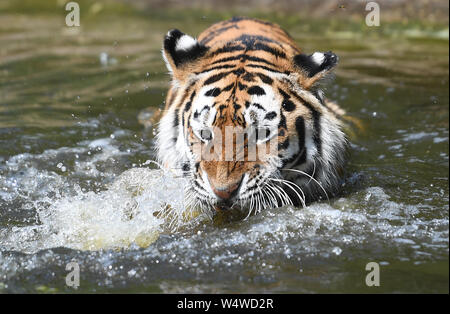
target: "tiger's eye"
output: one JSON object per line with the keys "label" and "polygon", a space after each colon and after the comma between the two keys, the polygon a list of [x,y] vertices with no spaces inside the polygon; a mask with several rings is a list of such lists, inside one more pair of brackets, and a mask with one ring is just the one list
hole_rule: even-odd
{"label": "tiger's eye", "polygon": [[207,141],[213,140],[212,139],[212,132],[210,130],[206,129],[202,130],[201,129],[200,136],[201,134],[201,139]]}

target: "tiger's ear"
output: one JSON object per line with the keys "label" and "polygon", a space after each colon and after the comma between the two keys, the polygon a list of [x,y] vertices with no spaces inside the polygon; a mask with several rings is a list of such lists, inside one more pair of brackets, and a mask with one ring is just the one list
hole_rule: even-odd
{"label": "tiger's ear", "polygon": [[208,48],[200,44],[197,40],[190,36],[183,33],[177,29],[172,29],[174,30],[169,31],[165,37],[164,41],[162,54],[167,66],[168,70],[173,74],[178,70],[187,64],[195,60],[205,54]]}
{"label": "tiger's ear", "polygon": [[332,70],[337,64],[339,59],[337,55],[330,51],[324,53],[320,52],[316,52],[310,55],[303,54],[299,54],[294,57],[294,61],[297,66],[302,70],[306,77],[302,79],[302,84],[304,88],[308,88],[312,86]]}

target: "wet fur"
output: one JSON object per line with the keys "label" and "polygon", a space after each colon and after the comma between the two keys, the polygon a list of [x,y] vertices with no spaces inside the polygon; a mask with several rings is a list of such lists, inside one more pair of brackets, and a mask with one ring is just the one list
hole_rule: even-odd
{"label": "wet fur", "polygon": [[[345,160],[347,141],[342,130],[342,122],[340,117],[345,113],[338,105],[327,100],[319,87],[339,60],[333,52],[304,54],[287,33],[275,24],[248,18],[234,18],[214,25],[202,32],[196,40],[178,30],[169,31],[165,38],[163,48],[163,56],[171,76],[171,84],[167,96],[164,115],[159,124],[157,138],[158,160],[166,167],[191,180],[191,187],[189,192],[190,204],[211,212],[221,204],[246,208],[250,213],[264,208],[290,204],[305,205],[309,202],[332,195],[339,190],[340,176]],[[248,161],[197,161],[192,146],[200,141],[206,141],[201,137],[204,129],[213,127],[223,130],[227,125],[247,129],[252,125],[274,127],[277,131],[278,153],[270,156],[264,160]],[[221,190],[237,184],[239,188],[234,198],[225,202],[213,192],[213,188]],[[247,153],[247,147],[240,147],[243,154]]]}

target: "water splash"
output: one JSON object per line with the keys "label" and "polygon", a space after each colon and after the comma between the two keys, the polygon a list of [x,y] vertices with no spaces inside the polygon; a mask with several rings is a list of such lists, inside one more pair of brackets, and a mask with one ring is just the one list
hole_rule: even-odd
{"label": "water splash", "polygon": [[[160,233],[167,228],[167,224],[174,225],[173,220],[176,220],[176,225],[180,225],[185,222],[183,214],[185,209],[184,191],[186,180],[174,177],[169,173],[162,170],[143,168],[133,168],[120,175],[108,189],[99,193],[91,191],[83,192],[79,187],[75,187],[76,195],[54,199],[46,197],[34,203],[38,213],[39,224],[22,227],[13,227],[2,232],[0,245],[10,250],[17,250],[28,253],[32,253],[46,248],[63,247],[85,250],[92,250],[128,247],[133,244],[143,247],[147,247],[157,239]],[[164,214],[164,210],[170,212],[170,223]]]}

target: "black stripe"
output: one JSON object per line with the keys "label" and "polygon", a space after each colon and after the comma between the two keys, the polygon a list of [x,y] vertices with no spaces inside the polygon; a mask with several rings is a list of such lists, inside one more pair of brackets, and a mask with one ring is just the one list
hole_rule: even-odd
{"label": "black stripe", "polygon": [[259,109],[265,111],[267,110],[260,105],[261,104],[256,103],[252,103],[252,106],[254,106]]}
{"label": "black stripe", "polygon": [[215,64],[225,62],[231,61],[238,60],[242,57],[246,55],[242,54],[239,54],[241,55],[233,56],[229,57],[220,59],[213,62],[212,64]]}
{"label": "black stripe", "polygon": [[195,98],[196,93],[194,90],[190,97],[190,100],[186,103],[184,111],[186,112],[190,110],[192,103],[194,96]]}
{"label": "black stripe", "polygon": [[244,46],[232,44],[227,44],[227,45],[212,52],[207,55],[211,57],[222,53],[227,53],[237,51],[242,51],[246,49]]}
{"label": "black stripe", "polygon": [[315,90],[317,91],[313,91],[312,94],[318,99],[321,104],[322,105],[328,108],[324,103],[324,101],[321,95],[320,90]]}
{"label": "black stripe", "polygon": [[284,99],[282,105],[283,109],[289,112],[291,112],[295,110],[296,108],[295,104],[291,101],[287,99]]}
{"label": "black stripe", "polygon": [[316,146],[319,156],[323,155],[322,154],[321,130],[320,120],[321,118],[321,114],[314,106],[307,102],[299,95],[293,91],[291,91],[293,96],[300,101],[309,109],[312,115],[313,119],[313,128],[314,126],[313,140]]}
{"label": "black stripe", "polygon": [[283,128],[287,129],[286,118],[282,112],[280,112],[280,119],[279,123],[278,128]]}
{"label": "black stripe", "polygon": [[249,72],[246,72],[244,76],[243,75],[242,79],[248,82],[253,82],[254,74]]}
{"label": "black stripe", "polygon": [[234,87],[234,83],[231,84],[223,88],[222,91],[229,91],[230,90]]}
{"label": "black stripe", "polygon": [[277,49],[271,47],[265,44],[261,43],[256,43],[253,48],[252,50],[262,50],[272,54],[276,56],[284,59],[286,58],[286,54],[284,52]]}
{"label": "black stripe", "polygon": [[[204,110],[208,111],[210,110],[210,106],[209,105],[205,105],[200,111],[201,112],[195,111],[194,113],[194,117],[196,120],[199,116],[200,115],[201,115]],[[216,103],[213,104],[213,105],[214,106]]]}
{"label": "black stripe", "polygon": [[[185,126],[185,122],[186,122],[185,118],[185,114],[190,110],[192,104],[193,98],[194,98],[196,94],[195,89],[191,94],[189,100],[185,105],[183,112],[181,116],[182,116],[182,123],[183,127]],[[190,122],[188,118],[187,123],[187,128],[191,127],[190,126]]]}
{"label": "black stripe", "polygon": [[260,77],[263,82],[267,84],[272,84],[273,82],[273,80],[269,77],[261,73],[255,73],[256,75]]}
{"label": "black stripe", "polygon": [[282,96],[283,98],[288,99],[290,98],[290,95],[286,92],[284,91],[280,88],[278,88],[278,90]]}
{"label": "black stripe", "polygon": [[293,167],[304,164],[306,162],[307,156],[307,151],[305,146],[304,149],[302,149],[300,154],[297,157],[293,165],[292,165]]}
{"label": "black stripe", "polygon": [[179,108],[176,108],[174,112],[174,118],[173,122],[174,132],[174,138],[172,140],[175,142],[177,142],[178,134],[179,116],[178,118],[179,111]]}
{"label": "black stripe", "polygon": [[282,107],[285,111],[290,112],[294,111],[296,109],[296,105],[289,99],[291,98],[289,94],[281,89],[282,88],[278,88],[279,91],[282,96],[283,96]]}
{"label": "black stripe", "polygon": [[305,144],[305,124],[304,119],[300,116],[298,116],[295,122],[295,126],[298,137],[298,141],[299,151],[300,151],[304,148]]}
{"label": "black stripe", "polygon": [[229,29],[234,28],[238,29],[238,26],[236,25],[232,25],[228,26],[224,26],[214,30],[204,38],[201,42],[201,44],[205,45],[210,42],[213,38],[219,35],[225,31]]}
{"label": "black stripe", "polygon": [[275,69],[260,65],[254,64],[247,64],[246,66],[254,68],[259,68],[272,72],[276,73],[285,74],[289,75],[291,73],[288,71],[282,72]]}
{"label": "black stripe", "polygon": [[315,110],[313,111],[312,111],[314,122],[314,134],[313,139],[318,151],[319,156],[323,155],[322,154],[322,150],[321,131],[321,127],[320,122],[321,116],[319,112]]}
{"label": "black stripe", "polygon": [[263,63],[273,66],[277,67],[276,66],[276,65],[271,62],[268,61],[264,59],[258,57],[250,56],[246,55],[246,58],[244,59],[255,62],[259,62]]}
{"label": "black stripe", "polygon": [[205,93],[205,96],[212,97],[217,97],[221,92],[220,88],[216,88],[218,87],[214,88],[213,88],[209,90]]}
{"label": "black stripe", "polygon": [[179,123],[179,116],[178,118],[179,109],[177,109],[179,108],[175,109],[174,116],[173,127],[176,128],[178,127]]}
{"label": "black stripe", "polygon": [[264,90],[265,89],[263,89],[258,86],[253,86],[248,89],[247,93],[251,95],[256,95],[261,96],[259,95],[264,95],[266,94]]}
{"label": "black stripe", "polygon": [[177,105],[179,104],[183,104],[186,99],[191,91],[190,88],[191,90],[191,86],[190,86],[183,91],[183,95],[181,99],[178,103]]}
{"label": "black stripe", "polygon": [[208,68],[204,70],[203,70],[200,72],[195,72],[196,75],[200,74],[215,70],[221,69],[232,68],[236,67],[236,65],[232,65],[224,64],[226,65],[215,66],[217,67]]}
{"label": "black stripe", "polygon": [[183,163],[182,166],[182,171],[184,172],[188,172],[190,171],[190,167],[189,163]]}
{"label": "black stripe", "polygon": [[221,72],[223,73],[216,74],[208,78],[204,83],[204,85],[208,85],[218,81],[227,76],[232,73],[230,72]]}
{"label": "black stripe", "polygon": [[[177,104],[183,104],[188,96],[190,95],[188,94],[192,92],[191,91],[192,87],[196,84],[196,81],[192,82],[183,92],[183,95],[179,103]],[[192,91],[195,95],[195,91],[196,90]]]}
{"label": "black stripe", "polygon": [[[198,180],[193,180],[195,186],[201,190],[199,191],[203,191],[207,192],[206,191],[197,181]],[[198,170],[195,171],[198,172]],[[196,168],[198,168],[197,166]]]}
{"label": "black stripe", "polygon": [[269,120],[273,120],[277,115],[275,111],[272,111],[266,114],[264,119]]}
{"label": "black stripe", "polygon": [[231,72],[237,76],[241,76],[244,72],[245,74],[245,70],[242,68],[240,68]]}
{"label": "black stripe", "polygon": [[247,85],[243,84],[240,82],[238,82],[238,86],[239,90],[245,90],[247,87]]}
{"label": "black stripe", "polygon": [[[273,55],[277,57],[277,58],[281,58],[285,59],[286,55],[284,51],[274,48],[265,43],[271,42],[269,43],[275,43],[275,41],[269,38],[262,36],[257,36],[244,34],[234,40],[238,42],[242,42],[245,47],[247,51],[264,51]],[[279,47],[281,45],[278,43]]]}
{"label": "black stripe", "polygon": [[276,67],[276,65],[262,58],[252,56],[244,54],[240,54],[238,55],[220,59],[213,62],[212,64],[216,64],[219,63],[232,61],[239,60],[242,62],[248,60],[254,62],[259,62],[264,63],[268,65]]}
{"label": "black stripe", "polygon": [[281,47],[280,43],[268,37],[260,35],[242,34],[241,36],[235,39],[235,41],[240,41],[246,44],[246,45],[251,46],[255,45],[255,43],[263,42],[274,43],[278,44]]}
{"label": "black stripe", "polygon": [[193,101],[189,100],[184,107],[184,112],[188,112],[189,110],[190,109],[191,109],[192,102]]}

